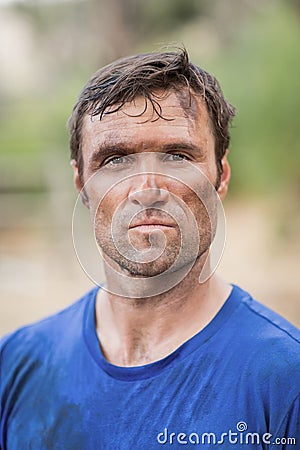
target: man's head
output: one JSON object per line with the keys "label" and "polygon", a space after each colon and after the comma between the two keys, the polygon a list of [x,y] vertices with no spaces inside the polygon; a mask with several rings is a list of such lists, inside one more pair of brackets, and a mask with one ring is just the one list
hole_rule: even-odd
{"label": "man's head", "polygon": [[152,278],[169,272],[173,274],[193,265],[202,255],[207,255],[216,231],[218,194],[222,199],[226,194],[230,176],[230,170],[226,155],[229,142],[229,123],[235,111],[225,99],[215,78],[206,72],[189,62],[186,50],[175,52],[139,55],[120,60],[98,71],[81,93],[69,122],[71,134],[71,149],[76,185],[90,211],[96,239],[109,265],[132,276]]}
{"label": "man's head", "polygon": [[154,113],[161,115],[160,105],[156,98],[155,93],[173,91],[179,94],[187,87],[190,95],[196,94],[201,96],[205,102],[215,140],[215,153],[217,172],[216,189],[219,185],[222,168],[222,159],[229,146],[230,137],[229,130],[230,122],[234,115],[234,108],[224,97],[218,82],[211,74],[190,62],[186,50],[181,50],[170,52],[152,53],[135,55],[118,60],[102,68],[95,73],[82,91],[69,120],[71,158],[76,161],[80,178],[83,186],[83,162],[82,147],[83,121],[86,115],[99,116],[100,121],[103,116],[120,109],[126,104],[138,97],[143,97],[150,102]]}

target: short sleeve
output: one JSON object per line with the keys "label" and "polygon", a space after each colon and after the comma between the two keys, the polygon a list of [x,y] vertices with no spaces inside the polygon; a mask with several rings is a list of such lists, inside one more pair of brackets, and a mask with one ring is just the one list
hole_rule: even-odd
{"label": "short sleeve", "polygon": [[272,444],[270,448],[273,448],[279,450],[289,450],[293,449],[300,448],[300,394],[293,403],[291,407],[288,412],[284,418],[275,435],[272,436],[271,440]]}

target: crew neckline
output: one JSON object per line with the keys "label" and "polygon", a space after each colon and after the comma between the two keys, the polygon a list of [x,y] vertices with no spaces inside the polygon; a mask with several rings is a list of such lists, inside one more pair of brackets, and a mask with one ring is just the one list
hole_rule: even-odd
{"label": "crew neckline", "polygon": [[248,294],[236,285],[232,284],[232,290],[223,305],[210,322],[201,330],[185,342],[169,355],[155,362],[139,366],[126,367],[114,365],[107,361],[102,352],[99,340],[96,331],[96,300],[99,287],[95,288],[88,293],[88,300],[85,307],[83,323],[83,329],[84,339],[91,355],[98,366],[111,377],[125,381],[133,381],[151,378],[158,375],[168,367],[183,359],[210,340],[225,324],[231,315],[236,309],[241,302],[241,298]]}

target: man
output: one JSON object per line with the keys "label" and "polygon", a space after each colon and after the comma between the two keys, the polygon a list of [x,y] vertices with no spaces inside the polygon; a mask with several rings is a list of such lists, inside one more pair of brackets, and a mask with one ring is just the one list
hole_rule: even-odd
{"label": "man", "polygon": [[76,186],[91,218],[96,244],[103,258],[106,281],[101,288],[93,289],[78,302],[56,315],[19,330],[3,339],[1,347],[1,449],[123,449],[190,448],[270,448],[283,449],[300,447],[300,357],[299,332],[289,323],[251,298],[245,291],[222,280],[214,272],[216,264],[210,251],[218,236],[217,261],[222,251],[222,211],[219,201],[226,196],[230,177],[230,168],[227,158],[229,143],[229,125],[235,110],[225,99],[215,78],[190,62],[186,50],[139,55],[116,61],[98,71],[82,91],[69,122],[71,137],[71,154]]}

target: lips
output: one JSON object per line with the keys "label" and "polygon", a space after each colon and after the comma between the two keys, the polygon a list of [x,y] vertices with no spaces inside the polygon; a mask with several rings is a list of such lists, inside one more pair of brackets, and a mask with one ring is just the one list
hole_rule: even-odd
{"label": "lips", "polygon": [[134,229],[140,227],[160,227],[173,227],[173,225],[167,223],[163,223],[160,221],[155,221],[151,222],[147,221],[148,222],[140,222],[130,226],[129,229]]}
{"label": "lips", "polygon": [[175,224],[163,218],[155,217],[147,217],[137,219],[133,220],[129,227],[129,229],[133,229],[139,227],[173,227],[176,225]]}

